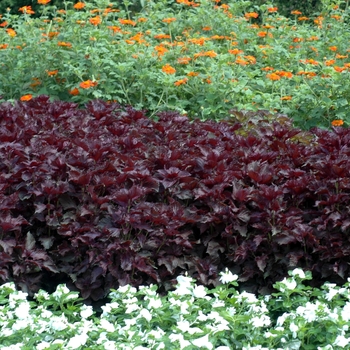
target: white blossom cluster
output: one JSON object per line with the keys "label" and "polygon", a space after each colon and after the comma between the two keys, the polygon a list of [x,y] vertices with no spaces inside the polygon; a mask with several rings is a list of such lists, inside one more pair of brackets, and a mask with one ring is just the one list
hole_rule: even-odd
{"label": "white blossom cluster", "polygon": [[319,350],[347,349],[350,345],[350,281],[341,288],[327,282],[320,290],[304,286],[302,281],[311,278],[311,274],[297,269],[289,273],[290,277],[276,283],[275,287],[279,292],[264,297],[245,292],[239,293],[236,289],[238,276],[227,270],[221,274],[222,285],[210,290],[203,286],[196,285],[191,277],[179,276],[176,289],[165,296],[159,296],[156,286],[135,288],[128,285],[112,291],[109,296],[111,301],[102,307],[102,313],[97,317],[91,306],[84,305],[79,298],[77,292],[70,292],[65,285],[59,285],[52,295],[40,290],[35,296],[35,301],[28,301],[25,293],[16,290],[12,282],[0,286],[0,349],[12,350],[23,349],[54,349],[159,350],[163,349],[186,350],[198,349],[221,350],[241,349],[246,350],[272,350],[313,348]]}

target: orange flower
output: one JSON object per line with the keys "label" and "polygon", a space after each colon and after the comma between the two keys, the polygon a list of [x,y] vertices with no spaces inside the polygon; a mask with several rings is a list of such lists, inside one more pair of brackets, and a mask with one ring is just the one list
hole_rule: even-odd
{"label": "orange flower", "polygon": [[6,49],[8,46],[8,44],[0,44],[0,49]]}
{"label": "orange flower", "polygon": [[160,46],[155,46],[154,48],[157,52],[158,57],[160,57],[164,55],[166,51],[167,52],[168,52],[168,48],[167,50],[163,45],[158,45]]}
{"label": "orange flower", "polygon": [[48,4],[51,0],[38,0],[38,4],[44,5]]}
{"label": "orange flower", "polygon": [[293,74],[291,72],[283,71],[276,71],[275,74],[279,75],[281,77],[289,78],[289,79],[293,77]]}
{"label": "orange flower", "polygon": [[207,51],[205,52],[203,51],[199,53],[194,54],[194,57],[195,59],[199,57],[209,57],[213,58],[217,56],[217,53],[215,51],[211,50],[212,51]]}
{"label": "orange flower", "polygon": [[86,89],[96,86],[98,83],[94,81],[88,80],[81,82],[80,85],[81,88]]}
{"label": "orange flower", "polygon": [[245,13],[244,15],[246,19],[253,18],[258,18],[259,14],[255,12],[248,12],[250,13]]}
{"label": "orange flower", "polygon": [[328,48],[330,49],[329,50],[333,51],[333,52],[337,51],[337,46],[332,46]]}
{"label": "orange flower", "polygon": [[30,84],[30,87],[34,89],[36,86],[41,85],[41,82],[39,78],[35,77],[31,79],[34,81]]}
{"label": "orange flower", "polygon": [[5,21],[1,23],[0,26],[1,27],[5,27],[9,24],[7,23],[9,22]]}
{"label": "orange flower", "polygon": [[318,25],[318,28],[322,28],[322,23],[324,19],[324,17],[320,16],[318,16],[314,21],[314,23]]}
{"label": "orange flower", "polygon": [[96,16],[94,17],[89,19],[90,23],[95,26],[99,25],[102,21],[100,17],[101,16]]}
{"label": "orange flower", "polygon": [[162,71],[167,74],[174,74],[176,73],[176,69],[171,66],[168,64],[167,64],[162,67]]}
{"label": "orange flower", "polygon": [[245,60],[240,57],[237,57],[235,61],[236,64],[242,65],[244,66],[249,64],[249,62]]}
{"label": "orange flower", "polygon": [[256,62],[256,58],[254,56],[248,55],[243,57],[251,64],[255,64]]}
{"label": "orange flower", "polygon": [[138,18],[137,22],[141,22],[139,23],[143,22],[147,22],[147,18],[141,17],[139,18]]}
{"label": "orange flower", "polygon": [[177,18],[171,17],[173,18],[166,18],[161,21],[163,22],[169,24],[177,20],[175,19]]}
{"label": "orange flower", "polygon": [[79,10],[84,8],[85,7],[85,3],[81,2],[77,2],[73,7],[75,9]]}
{"label": "orange flower", "polygon": [[348,57],[348,55],[344,55],[336,54],[336,58],[339,59],[344,59]]}
{"label": "orange flower", "polygon": [[237,49],[237,48],[232,50],[228,50],[229,53],[235,55],[243,53],[243,50]]}
{"label": "orange flower", "polygon": [[121,32],[121,28],[117,26],[107,26],[107,28],[112,30],[113,32],[114,35],[116,32]]}
{"label": "orange flower", "polygon": [[30,94],[26,94],[28,95],[24,95],[19,99],[22,101],[28,101],[32,99],[32,95]]}
{"label": "orange flower", "polygon": [[298,17],[299,22],[300,21],[304,21],[309,20],[309,18],[305,16],[300,16],[302,17]]}
{"label": "orange flower", "polygon": [[291,14],[296,15],[300,15],[303,13],[297,10],[293,10],[295,11],[291,11]]}
{"label": "orange flower", "polygon": [[16,34],[15,30],[8,28],[10,29],[6,29],[7,32],[9,36],[14,37],[16,36]]}
{"label": "orange flower", "polygon": [[274,73],[269,73],[271,74],[267,74],[266,77],[271,80],[274,81],[280,80],[281,78],[278,74]]}
{"label": "orange flower", "polygon": [[302,59],[298,61],[305,64],[307,64],[318,65],[319,63],[319,62],[313,59]]}
{"label": "orange flower", "polygon": [[119,22],[124,25],[130,25],[135,26],[136,24],[136,22],[128,19],[119,19]]}
{"label": "orange flower", "polygon": [[35,12],[33,11],[31,6],[24,6],[20,8],[19,7],[19,11],[23,13],[30,14],[35,14]]}
{"label": "orange flower", "polygon": [[205,81],[207,84],[211,84],[212,82],[210,78],[206,78]]}
{"label": "orange flower", "polygon": [[57,44],[58,46],[67,47],[72,47],[72,44],[67,42],[63,42],[59,41]]}
{"label": "orange flower", "polygon": [[344,121],[339,119],[338,120],[334,120],[331,122],[332,126],[340,126],[344,124]]}
{"label": "orange flower", "polygon": [[343,72],[346,68],[347,67],[343,67],[335,66],[333,67],[335,71],[339,72]]}
{"label": "orange flower", "polygon": [[189,57],[181,57],[177,59],[177,62],[181,64],[189,64],[189,63],[191,60],[191,58]]}
{"label": "orange flower", "polygon": [[335,60],[333,59],[329,60],[326,60],[325,63],[326,66],[330,66],[334,64],[335,62]]}
{"label": "orange flower", "polygon": [[261,31],[257,33],[257,36],[261,37],[265,37],[267,34],[267,32],[263,31]]}
{"label": "orange flower", "polygon": [[212,51],[208,51],[204,52],[204,56],[213,58],[217,56],[217,53],[215,51],[211,50]]}
{"label": "orange flower", "polygon": [[159,40],[164,39],[169,39],[171,38],[170,35],[166,34],[158,34],[153,37],[156,39],[161,39]]}
{"label": "orange flower", "polygon": [[269,13],[273,13],[278,11],[278,7],[271,7],[267,9]]}
{"label": "orange flower", "polygon": [[181,79],[175,82],[174,84],[175,86],[179,86],[187,83],[188,79],[186,78],[182,79]]}
{"label": "orange flower", "polygon": [[69,94],[75,96],[79,94],[79,89],[77,88],[73,88],[75,89],[69,90]]}
{"label": "orange flower", "polygon": [[210,26],[206,26],[201,29],[204,31],[210,31],[212,28]]}
{"label": "orange flower", "polygon": [[46,71],[49,77],[50,76],[54,76],[58,74],[58,70],[54,70],[52,71]]}
{"label": "orange flower", "polygon": [[266,71],[272,71],[275,69],[272,67],[268,67],[270,66],[262,68],[261,69],[261,70]]}
{"label": "orange flower", "polygon": [[287,101],[292,99],[292,96],[284,96],[280,98],[282,101]]}
{"label": "orange flower", "polygon": [[195,77],[199,75],[199,73],[197,72],[190,72],[186,74],[188,75],[186,76]]}

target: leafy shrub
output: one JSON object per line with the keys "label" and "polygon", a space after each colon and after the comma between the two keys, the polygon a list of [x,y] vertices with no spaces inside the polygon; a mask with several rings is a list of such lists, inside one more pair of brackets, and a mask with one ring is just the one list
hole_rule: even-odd
{"label": "leafy shrub", "polygon": [[316,281],[324,279],[343,283],[348,270],[350,247],[348,236],[350,223],[348,216],[349,200],[349,130],[337,127],[330,131],[315,128],[310,133],[293,128],[286,117],[280,116],[279,121],[263,121],[270,116],[262,110],[256,117],[236,111],[225,121],[191,121],[186,117],[174,112],[159,113],[157,122],[150,120],[143,111],[99,100],[91,101],[81,110],[73,103],[52,101],[46,96],[40,96],[30,101],[0,104],[0,274],[2,282],[13,281],[25,291],[32,293],[43,287],[51,289],[63,281],[80,291],[83,298],[101,299],[112,288],[128,284],[136,286],[156,283],[165,290],[171,289],[177,276],[186,271],[200,283],[217,286],[219,273],[225,266],[238,274],[242,287],[262,292],[271,290],[272,284],[286,275],[289,268],[301,267],[312,271]]}

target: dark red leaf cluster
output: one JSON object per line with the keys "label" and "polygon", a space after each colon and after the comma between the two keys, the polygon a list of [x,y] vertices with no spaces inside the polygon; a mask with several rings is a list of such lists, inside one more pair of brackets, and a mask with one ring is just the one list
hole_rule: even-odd
{"label": "dark red leaf cluster", "polygon": [[173,111],[160,114],[157,121],[150,120],[142,111],[98,100],[89,102],[83,110],[73,103],[50,101],[46,95],[26,102],[0,104],[0,284],[11,280],[29,293],[53,284],[64,282],[79,290],[84,298],[101,299],[113,288],[130,283],[135,286],[156,283],[166,290],[172,288],[176,277],[186,271],[200,283],[207,285],[218,285],[220,271],[227,267],[240,276],[241,285],[262,292],[284,277],[289,269],[300,267],[311,270],[316,279],[343,282],[349,274],[350,252],[350,162],[350,131],[339,127],[329,131],[316,129],[306,132],[293,128],[288,120],[247,123],[191,121]]}

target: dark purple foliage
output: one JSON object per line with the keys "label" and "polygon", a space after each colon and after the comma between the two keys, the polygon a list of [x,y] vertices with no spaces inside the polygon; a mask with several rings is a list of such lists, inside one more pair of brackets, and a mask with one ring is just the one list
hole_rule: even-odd
{"label": "dark purple foliage", "polygon": [[80,292],[84,298],[101,299],[113,288],[130,283],[136,286],[156,283],[166,290],[172,287],[176,277],[186,271],[204,285],[218,285],[220,272],[225,266],[239,274],[241,283],[261,291],[270,288],[274,282],[284,277],[288,269],[299,267],[311,270],[316,279],[343,282],[349,274],[350,250],[350,175],[350,133],[348,129],[336,128],[330,131],[315,129],[308,133],[293,128],[285,118],[282,123],[260,121],[249,131],[242,123],[190,121],[174,112],[160,113],[158,122],[148,119],[143,112],[114,103],[91,101],[81,110],[74,103],[50,102],[48,97],[41,96],[27,102],[0,104],[0,284],[11,280],[30,293],[50,284],[65,281]]}

